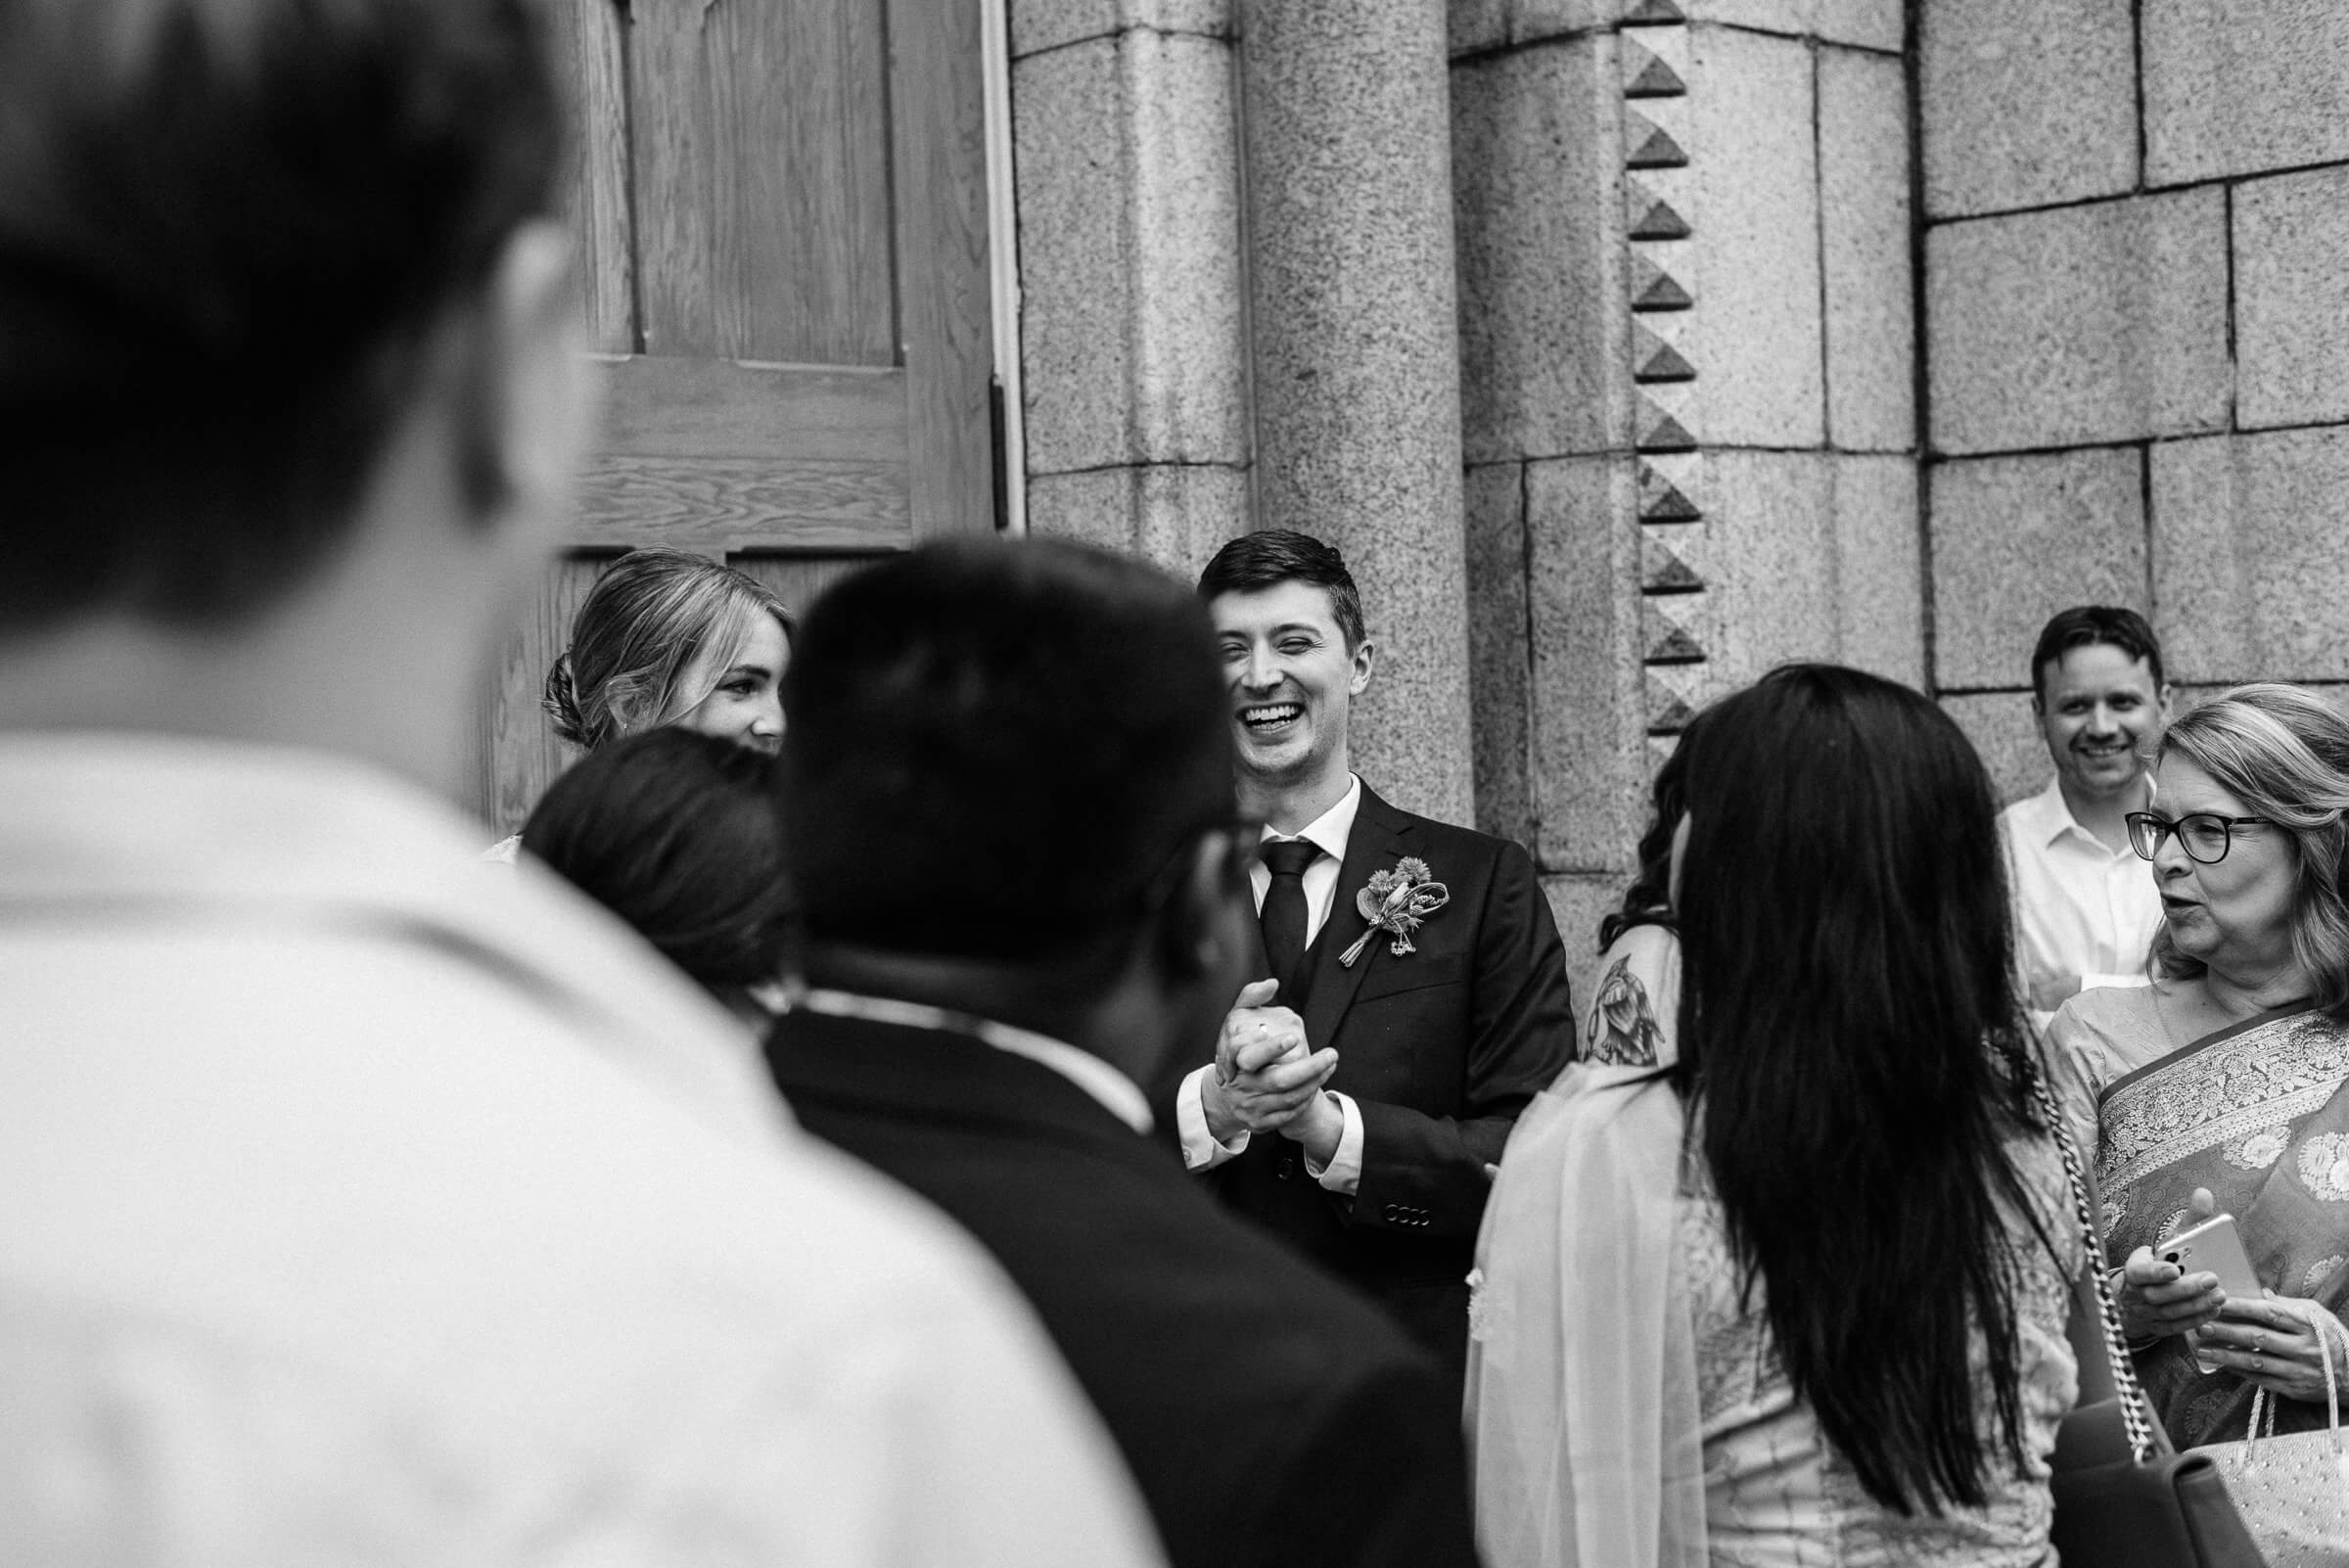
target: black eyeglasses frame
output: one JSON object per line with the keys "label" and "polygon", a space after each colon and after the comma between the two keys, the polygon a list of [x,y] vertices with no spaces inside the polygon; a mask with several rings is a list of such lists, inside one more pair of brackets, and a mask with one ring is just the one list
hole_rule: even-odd
{"label": "black eyeglasses frame", "polygon": [[[2124,818],[2132,848],[2142,858],[2150,861],[2156,857],[2164,844],[2175,836],[2188,859],[2197,864],[2214,864],[2224,860],[2232,849],[2233,830],[2237,826],[2274,825],[2274,819],[2258,816],[2227,816],[2212,812],[2189,812],[2174,821],[2147,810],[2125,813]],[[2218,853],[2207,858],[2195,853],[2186,836],[2177,830],[2196,818],[2219,823],[2225,836]]]}

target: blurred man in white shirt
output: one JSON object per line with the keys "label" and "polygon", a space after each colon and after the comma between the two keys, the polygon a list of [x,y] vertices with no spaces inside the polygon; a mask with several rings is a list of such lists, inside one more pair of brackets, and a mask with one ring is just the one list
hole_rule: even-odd
{"label": "blurred man in white shirt", "polygon": [[590,414],[554,206],[561,141],[540,16],[530,0],[0,0],[0,1536],[9,1564],[1154,1564],[1160,1557],[1128,1477],[1033,1320],[967,1237],[796,1130],[726,1016],[609,919],[536,872],[481,874],[478,828],[432,798],[463,774],[477,674],[550,544]]}
{"label": "blurred man in white shirt", "polygon": [[2151,869],[2130,848],[2124,815],[2147,807],[2153,787],[2144,760],[2168,716],[2170,696],[2157,640],[2143,617],[2124,607],[2081,606],[2064,610],[2047,623],[2033,652],[2034,713],[2056,771],[2046,789],[2008,807],[1999,818],[2008,856],[2017,922],[2018,951],[2031,1009],[2044,1018],[2084,988],[2146,984],[2149,947],[2162,916]]}

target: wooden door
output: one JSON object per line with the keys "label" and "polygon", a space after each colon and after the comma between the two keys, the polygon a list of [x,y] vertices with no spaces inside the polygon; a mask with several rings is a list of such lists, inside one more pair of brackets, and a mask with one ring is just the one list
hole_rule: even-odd
{"label": "wooden door", "polygon": [[502,833],[516,829],[548,781],[570,761],[538,710],[539,686],[588,584],[611,558],[635,545],[666,543],[721,558],[766,582],[796,608],[854,565],[935,534],[994,528],[982,50],[977,0],[561,0],[577,128],[571,207],[583,268],[582,306],[607,378],[608,427],[585,475],[569,547],[498,661],[483,716],[480,810]]}

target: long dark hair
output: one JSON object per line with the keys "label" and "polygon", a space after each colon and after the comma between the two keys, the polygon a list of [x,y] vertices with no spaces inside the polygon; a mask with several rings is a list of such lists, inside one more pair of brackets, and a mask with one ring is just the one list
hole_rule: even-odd
{"label": "long dark hair", "polygon": [[522,829],[522,846],[632,927],[687,974],[714,992],[755,985],[779,977],[795,905],[784,873],[778,766],[774,760],[722,738],[667,727],[619,740],[590,754],[551,785]]}
{"label": "long dark hair", "polygon": [[[1683,751],[1690,830],[1681,875],[1682,994],[1679,1074],[1701,1109],[1702,1146],[1747,1292],[1762,1282],[1773,1345],[1792,1385],[1873,1499],[1905,1512],[1982,1502],[1992,1447],[2022,1465],[2015,1327],[2018,1262],[2001,1207],[2040,1223],[2004,1145],[2017,1127],[2038,1127],[2029,1087],[2036,1069],[2009,976],[2012,945],[1992,786],[1973,748],[1937,705],[1907,687],[1840,666],[1786,666],[1714,707]],[[1985,1340],[1999,1432],[1989,1441],[1976,1427],[1969,1351],[1975,1332]]]}

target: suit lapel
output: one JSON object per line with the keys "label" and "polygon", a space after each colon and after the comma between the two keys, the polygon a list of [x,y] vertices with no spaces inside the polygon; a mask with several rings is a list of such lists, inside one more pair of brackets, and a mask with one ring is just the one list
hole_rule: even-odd
{"label": "suit lapel", "polygon": [[1308,1042],[1314,1050],[1330,1044],[1365,974],[1379,961],[1390,960],[1385,941],[1373,938],[1351,967],[1341,965],[1340,956],[1370,928],[1355,899],[1377,870],[1388,869],[1409,851],[1407,842],[1412,820],[1380,799],[1364,784],[1329,916],[1307,954],[1311,980],[1303,1015]]}

